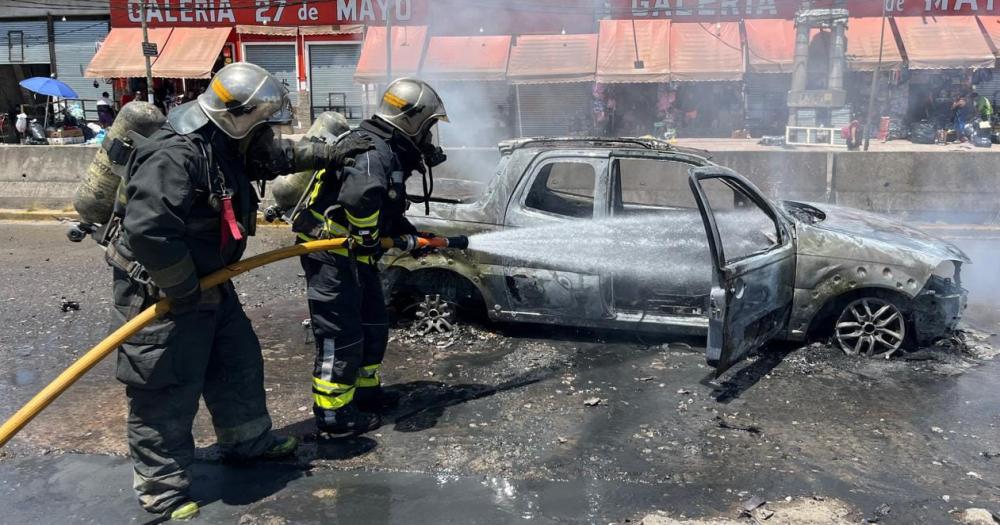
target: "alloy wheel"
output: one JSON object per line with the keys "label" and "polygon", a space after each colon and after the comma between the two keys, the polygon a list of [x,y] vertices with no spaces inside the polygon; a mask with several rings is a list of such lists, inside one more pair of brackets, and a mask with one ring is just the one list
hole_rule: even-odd
{"label": "alloy wheel", "polygon": [[887,359],[900,349],[906,337],[906,322],[900,309],[894,303],[878,298],[862,298],[852,302],[845,307],[835,325],[835,339],[842,350],[849,355],[863,355],[869,357],[883,357]]}

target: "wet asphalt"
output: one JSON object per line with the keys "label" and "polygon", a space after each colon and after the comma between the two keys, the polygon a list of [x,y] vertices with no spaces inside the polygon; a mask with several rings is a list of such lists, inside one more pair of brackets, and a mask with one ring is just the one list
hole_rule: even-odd
{"label": "wet asphalt", "polygon": [[[393,330],[384,378],[403,394],[403,401],[379,430],[366,436],[317,442],[313,437],[308,386],[314,350],[301,323],[307,317],[298,262],[288,260],[242,277],[236,284],[264,345],[269,402],[276,429],[307,439],[294,461],[234,468],[217,462],[208,416],[200,413],[195,430],[200,459],[195,468],[194,494],[204,505],[204,523],[626,523],[659,509],[675,515],[736,517],[740,505],[754,495],[773,501],[790,497],[836,498],[851,505],[858,521],[878,515],[879,523],[951,523],[953,512],[973,506],[1000,510],[1000,362],[989,358],[1000,324],[995,292],[1000,234],[975,229],[944,232],[979,262],[964,273],[973,298],[966,318],[977,331],[971,354],[945,348],[919,354],[919,360],[858,361],[822,344],[801,348],[778,343],[715,382],[705,364],[698,339],[649,339],[627,334],[516,326],[464,326],[456,336],[416,337],[402,325]],[[156,518],[138,510],[133,498],[124,438],[124,392],[113,376],[113,358],[108,358],[83,378],[0,452],[0,523],[147,523]],[[69,363],[110,332],[110,274],[96,245],[68,243],[57,223],[0,223],[0,418],[6,418]],[[253,251],[272,249],[292,242],[285,231],[265,227],[253,244]],[[79,310],[62,311],[64,301],[79,302]]]}

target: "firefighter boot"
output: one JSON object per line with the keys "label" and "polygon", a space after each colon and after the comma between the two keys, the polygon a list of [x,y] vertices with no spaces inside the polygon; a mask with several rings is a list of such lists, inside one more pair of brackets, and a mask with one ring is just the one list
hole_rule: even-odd
{"label": "firefighter boot", "polygon": [[184,500],[174,507],[169,514],[169,519],[172,521],[187,521],[193,519],[199,515],[199,507],[196,502],[188,500]]}
{"label": "firefighter boot", "polygon": [[326,410],[314,407],[317,425],[320,432],[331,434],[362,434],[380,427],[382,423],[380,417],[376,414],[361,411],[351,402],[335,410]]}
{"label": "firefighter boot", "polygon": [[299,443],[297,438],[293,436],[276,436],[272,445],[262,453],[261,458],[266,460],[281,459],[294,455]]}
{"label": "firefighter boot", "polygon": [[392,410],[399,405],[401,396],[399,392],[384,389],[381,385],[376,387],[356,388],[353,402],[356,404],[359,410],[376,414],[382,414]]}

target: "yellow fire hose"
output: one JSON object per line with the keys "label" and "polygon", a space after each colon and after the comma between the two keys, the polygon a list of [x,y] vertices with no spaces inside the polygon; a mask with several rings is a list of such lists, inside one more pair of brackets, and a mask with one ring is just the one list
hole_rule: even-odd
{"label": "yellow fire hose", "polygon": [[[0,426],[0,448],[4,445],[28,423],[89,370],[133,335],[153,321],[167,313],[170,309],[169,299],[164,299],[142,311],[78,359]],[[202,291],[214,287],[250,270],[281,260],[314,252],[331,250],[343,247],[346,238],[334,238],[297,244],[261,254],[242,260],[201,279],[200,283]],[[443,238],[425,239],[418,239],[419,247],[447,247],[447,242]],[[392,239],[385,238],[381,241],[383,248],[388,249],[395,245]]]}

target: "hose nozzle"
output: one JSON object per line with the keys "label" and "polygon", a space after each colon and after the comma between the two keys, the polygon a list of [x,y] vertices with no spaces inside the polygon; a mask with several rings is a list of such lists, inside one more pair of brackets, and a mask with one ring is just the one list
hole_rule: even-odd
{"label": "hose nozzle", "polygon": [[436,248],[467,249],[469,244],[468,237],[459,235],[461,236],[445,237],[435,237],[428,239],[421,238],[421,246],[425,240],[427,247]]}
{"label": "hose nozzle", "polygon": [[397,248],[407,251],[418,249],[442,249],[446,248],[455,249],[467,249],[469,245],[468,237],[464,236],[442,237],[420,237],[413,235],[405,235],[405,236],[393,238],[382,238],[382,247],[386,249],[393,248]]}

